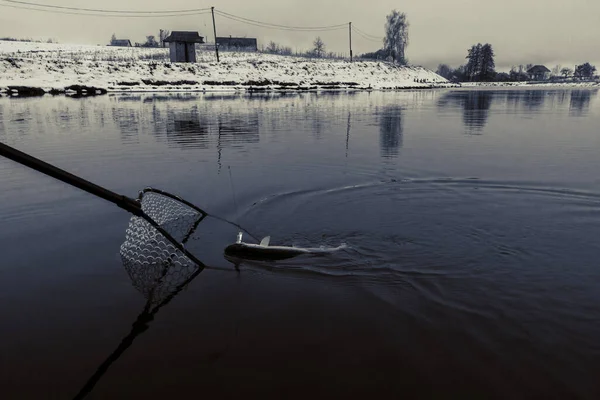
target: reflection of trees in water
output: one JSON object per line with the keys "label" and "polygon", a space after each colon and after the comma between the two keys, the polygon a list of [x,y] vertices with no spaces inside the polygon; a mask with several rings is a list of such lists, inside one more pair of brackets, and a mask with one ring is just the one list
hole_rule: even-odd
{"label": "reflection of trees in water", "polygon": [[[515,112],[519,109],[526,111],[536,112],[540,109],[560,109],[566,102],[568,91],[562,90],[528,90],[517,89],[513,90],[489,91],[483,90],[457,91],[451,92],[441,98],[438,103],[438,107],[443,108],[461,107],[463,114],[463,122],[466,128],[472,132],[482,130],[487,122],[488,117],[492,102]],[[587,109],[591,96],[591,90],[571,91],[571,102],[570,107],[574,113],[580,113]]]}
{"label": "reflection of trees in water", "polygon": [[491,104],[494,99],[495,93],[491,91],[483,90],[472,90],[470,91],[459,91],[451,92],[441,98],[438,103],[438,107],[443,108],[449,108],[458,107],[462,109],[463,122],[468,131],[472,133],[481,131],[484,127],[487,121]]}
{"label": "reflection of trees in water", "polygon": [[570,96],[570,101],[569,110],[571,115],[579,116],[587,114],[592,94],[596,94],[598,90],[572,90]]}
{"label": "reflection of trees in water", "polygon": [[581,115],[587,112],[591,98],[597,93],[597,90],[571,90],[570,92],[566,90],[520,90],[508,92],[507,97],[508,102],[512,102],[518,106],[520,106],[526,110],[536,110],[543,107],[552,110],[559,109],[565,107],[567,98],[570,98],[569,107],[569,113],[572,115]]}
{"label": "reflection of trees in water", "polygon": [[380,132],[380,149],[382,157],[389,158],[398,156],[398,149],[402,147],[403,139],[403,110],[401,106],[394,105],[384,107],[383,111],[379,118]]}
{"label": "reflection of trees in water", "polygon": [[597,94],[598,90],[568,90],[554,89],[550,90],[544,89],[517,89],[513,90],[485,91],[455,91],[442,96],[438,103],[438,107],[443,108],[461,107],[463,114],[463,121],[466,128],[472,130],[482,130],[487,120],[492,100],[497,108],[503,106],[512,113],[523,114],[528,114],[551,111],[566,111],[568,106],[569,114],[573,116],[585,115],[588,111],[591,101]]}
{"label": "reflection of trees in water", "polygon": [[469,93],[463,104],[463,120],[466,127],[475,131],[479,131],[482,130],[486,123],[489,115],[489,111],[493,98],[493,92],[487,91],[477,91]]}

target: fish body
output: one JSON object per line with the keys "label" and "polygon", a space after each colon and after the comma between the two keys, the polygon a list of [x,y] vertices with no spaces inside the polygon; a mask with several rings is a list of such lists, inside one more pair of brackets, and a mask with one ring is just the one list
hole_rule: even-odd
{"label": "fish body", "polygon": [[236,243],[230,245],[225,248],[225,256],[241,259],[264,260],[281,260],[291,258],[303,254],[315,254],[326,253],[342,249],[347,246],[343,245],[332,248],[304,248],[289,246],[269,246],[270,237],[268,236],[263,239],[260,244],[254,244],[242,242],[239,234],[238,239]]}
{"label": "fish body", "polygon": [[279,260],[291,258],[303,254],[309,253],[308,249],[284,246],[266,246],[258,244],[253,244],[241,242],[239,243],[235,243],[230,245],[225,248],[225,255],[231,257],[244,259],[267,260]]}

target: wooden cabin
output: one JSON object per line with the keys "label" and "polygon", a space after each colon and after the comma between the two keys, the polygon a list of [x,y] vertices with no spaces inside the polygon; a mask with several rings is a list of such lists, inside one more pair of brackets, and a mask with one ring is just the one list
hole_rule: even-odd
{"label": "wooden cabin", "polygon": [[130,40],[126,39],[114,39],[116,40],[112,40],[109,46],[124,47],[132,47]]}
{"label": "wooden cabin", "polygon": [[205,43],[203,37],[199,36],[198,32],[192,31],[173,31],[168,37],[164,39],[164,43],[169,43],[170,55],[170,62],[196,62],[195,43]]}
{"label": "wooden cabin", "polygon": [[536,65],[526,71],[528,75],[531,80],[539,81],[546,80],[548,79],[551,71],[546,67],[543,65]]}

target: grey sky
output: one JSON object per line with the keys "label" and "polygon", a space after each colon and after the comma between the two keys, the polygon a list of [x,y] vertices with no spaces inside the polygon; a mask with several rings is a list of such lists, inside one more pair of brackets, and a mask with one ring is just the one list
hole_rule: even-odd
{"label": "grey sky", "polygon": [[[518,64],[545,64],[550,68],[559,63],[566,67],[589,61],[600,67],[600,0],[504,0],[500,1],[466,0],[427,0],[404,2],[387,0],[367,1],[341,0],[222,0],[215,2],[185,0],[159,1],[151,0],[105,1],[63,0],[24,0],[44,4],[118,10],[151,10],[204,8],[213,5],[220,10],[254,20],[294,26],[321,26],[352,22],[358,28],[371,35],[382,36],[386,15],[394,8],[406,13],[410,26],[407,53],[410,62],[432,68],[443,62],[455,67],[463,63],[467,48],[479,42],[492,44],[496,54],[496,65],[501,71]],[[43,38],[55,38],[62,43],[107,44],[113,31],[118,38],[128,38],[133,42],[142,42],[147,34],[157,35],[160,28],[172,30],[197,30],[212,41],[212,23],[209,15],[151,18],[115,18],[67,15],[0,7],[0,36]],[[258,38],[260,45],[272,40],[299,50],[308,49],[316,36],[320,35],[330,51],[348,53],[348,29],[329,32],[294,32],[265,29],[217,17],[218,36],[237,35]],[[353,33],[353,48],[355,55],[382,47],[379,42],[368,41]],[[11,4],[0,0],[0,4]]]}

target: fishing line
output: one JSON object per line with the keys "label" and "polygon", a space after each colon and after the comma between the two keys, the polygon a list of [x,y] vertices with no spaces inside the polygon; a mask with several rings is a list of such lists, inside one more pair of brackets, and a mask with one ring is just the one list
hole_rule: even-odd
{"label": "fishing line", "polygon": [[[232,176],[231,169],[230,165],[229,167],[228,165],[228,170],[229,174],[231,187],[232,191],[232,195],[234,203],[236,218],[234,218],[235,221],[239,223],[239,210],[236,199],[235,193]],[[240,230],[237,235],[236,243],[241,243],[242,241],[242,231]]]}
{"label": "fishing line", "polygon": [[232,177],[231,168],[232,167],[228,166],[228,170],[230,179],[230,183],[232,191],[232,195],[235,209],[236,215],[237,217],[239,214],[239,210],[236,199],[233,181]]}

